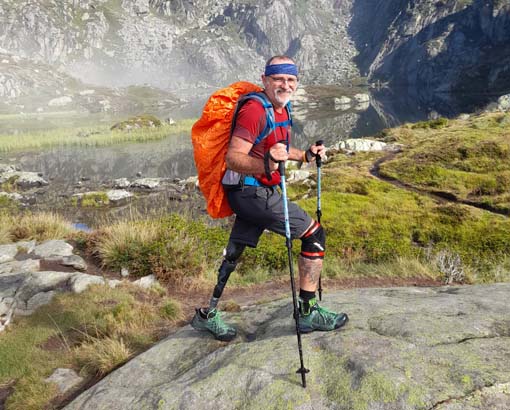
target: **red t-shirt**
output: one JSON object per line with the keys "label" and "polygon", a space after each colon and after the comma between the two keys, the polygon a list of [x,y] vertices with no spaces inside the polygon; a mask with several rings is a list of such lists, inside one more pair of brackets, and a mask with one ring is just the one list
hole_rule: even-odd
{"label": "red t-shirt", "polygon": [[[256,100],[249,100],[243,105],[238,114],[234,131],[233,136],[239,137],[253,144],[264,129],[266,125],[266,113],[264,107]],[[264,158],[265,153],[277,142],[282,142],[290,147],[291,132],[289,124],[285,127],[278,127],[259,143],[253,146],[249,154],[256,158]],[[281,179],[278,171],[273,171],[271,180],[268,180],[265,174],[254,175],[259,181],[266,185],[274,185],[279,184]],[[284,122],[288,120],[288,114],[286,109],[283,109],[282,113],[274,112],[276,123],[280,122]]]}

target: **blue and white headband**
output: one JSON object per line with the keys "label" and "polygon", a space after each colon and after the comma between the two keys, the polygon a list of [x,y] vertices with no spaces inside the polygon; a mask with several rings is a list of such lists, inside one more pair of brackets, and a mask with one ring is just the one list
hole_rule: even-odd
{"label": "blue and white headband", "polygon": [[266,65],[264,75],[267,76],[278,74],[282,74],[298,76],[298,69],[296,65],[294,64],[287,63],[283,64],[276,64]]}

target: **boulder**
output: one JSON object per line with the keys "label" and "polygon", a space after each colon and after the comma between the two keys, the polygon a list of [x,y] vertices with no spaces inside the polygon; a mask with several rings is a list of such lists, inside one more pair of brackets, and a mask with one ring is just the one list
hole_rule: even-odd
{"label": "boulder", "polygon": [[500,96],[497,101],[498,107],[500,111],[509,111],[510,109],[510,94],[505,94],[507,95]]}
{"label": "boulder", "polygon": [[73,247],[65,241],[61,240],[50,240],[45,242],[44,242],[34,248],[34,250],[30,253],[34,256],[42,259],[56,257],[61,257],[73,255]]}
{"label": "boulder", "polygon": [[352,101],[349,97],[343,96],[339,98],[334,98],[334,103],[335,107],[344,106],[348,106],[350,105]]}
{"label": "boulder", "polygon": [[335,145],[335,148],[344,150],[357,152],[358,151],[395,151],[400,149],[397,145],[387,144],[381,141],[360,138],[358,139],[349,139],[341,141]]}
{"label": "boulder", "polygon": [[81,293],[85,291],[89,286],[96,284],[104,285],[105,281],[102,277],[83,273],[81,273],[73,276],[70,282],[71,290],[75,293]]}
{"label": "boulder", "polygon": [[122,189],[127,188],[130,186],[130,181],[126,178],[120,178],[114,180],[114,188],[118,189]]}
{"label": "boulder", "polygon": [[0,183],[3,183],[7,181],[12,181],[17,186],[23,189],[45,186],[49,183],[44,179],[36,172],[13,171],[11,172],[6,172],[0,175]]}
{"label": "boulder", "polygon": [[53,107],[63,107],[72,103],[73,101],[72,97],[68,96],[61,96],[63,97],[59,97],[52,99],[48,102],[48,106]]}
{"label": "boulder", "polygon": [[56,385],[60,393],[63,394],[67,392],[82,383],[84,379],[77,374],[74,370],[70,369],[63,368],[59,368],[54,371],[52,375],[44,380],[48,383],[52,383]]}
{"label": "boulder", "polygon": [[84,259],[78,255],[71,254],[73,255],[61,256],[54,256],[46,258],[44,260],[52,261],[56,262],[63,266],[68,266],[80,271],[84,271],[87,269],[87,265]]}
{"label": "boulder", "polygon": [[131,188],[152,189],[154,189],[158,187],[161,183],[161,179],[159,178],[139,178],[132,182],[130,185]]}
{"label": "boulder", "polygon": [[143,288],[147,289],[157,284],[158,284],[158,282],[155,276],[156,275],[150,275],[146,276],[139,279],[132,283]]}
{"label": "boulder", "polygon": [[125,190],[113,189],[115,190],[110,190],[106,192],[106,194],[108,198],[111,203],[116,204],[123,202],[125,202],[134,195],[132,193]]}
{"label": "boulder", "polygon": [[490,285],[427,288],[359,289],[327,293],[323,305],[334,311],[346,311],[350,316],[350,322],[339,331],[302,334],[304,365],[311,371],[307,375],[307,388],[303,389],[296,370],[299,366],[295,329],[290,298],[246,307],[240,312],[225,314],[225,320],[238,328],[238,337],[228,344],[216,341],[208,333],[200,333],[186,326],[109,375],[74,400],[64,409],[96,409],[123,410],[147,408],[192,410],[210,410],[280,408],[324,410],[336,409],[397,410],[439,409],[444,410],[507,410],[510,406],[509,378],[510,370],[510,330],[508,298],[510,283]]}
{"label": "boulder", "polygon": [[0,264],[0,275],[15,273],[20,273],[35,272],[39,271],[40,267],[40,260],[36,259],[28,259],[21,261],[13,261]]}
{"label": "boulder", "polygon": [[7,262],[13,261],[18,251],[16,244],[8,244],[6,245],[0,245],[0,264]]}
{"label": "boulder", "polygon": [[355,94],[353,98],[359,103],[366,103],[370,101],[370,97],[368,94],[358,93],[359,94]]}

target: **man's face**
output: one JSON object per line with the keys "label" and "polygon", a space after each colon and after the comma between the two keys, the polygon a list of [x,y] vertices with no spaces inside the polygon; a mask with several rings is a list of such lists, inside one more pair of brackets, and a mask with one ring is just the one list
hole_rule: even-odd
{"label": "man's face", "polygon": [[[282,108],[286,105],[297,88],[298,84],[297,76],[285,74],[272,74],[274,75],[262,76],[262,81],[265,87],[265,91],[273,105],[277,108]],[[289,61],[274,61],[270,64],[278,64],[289,63]]]}

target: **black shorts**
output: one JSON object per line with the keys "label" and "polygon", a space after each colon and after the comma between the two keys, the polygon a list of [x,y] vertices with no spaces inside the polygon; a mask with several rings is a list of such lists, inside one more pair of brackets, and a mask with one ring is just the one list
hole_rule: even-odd
{"label": "black shorts", "polygon": [[[279,234],[285,236],[285,223],[282,194],[274,187],[265,187],[245,186],[244,188],[227,191],[227,197],[231,208],[236,215],[236,217],[229,240],[252,247],[256,247],[262,232],[266,229]],[[290,227],[291,238],[294,239],[301,237],[311,224],[313,220],[307,213],[294,203],[288,202],[289,223]]]}

